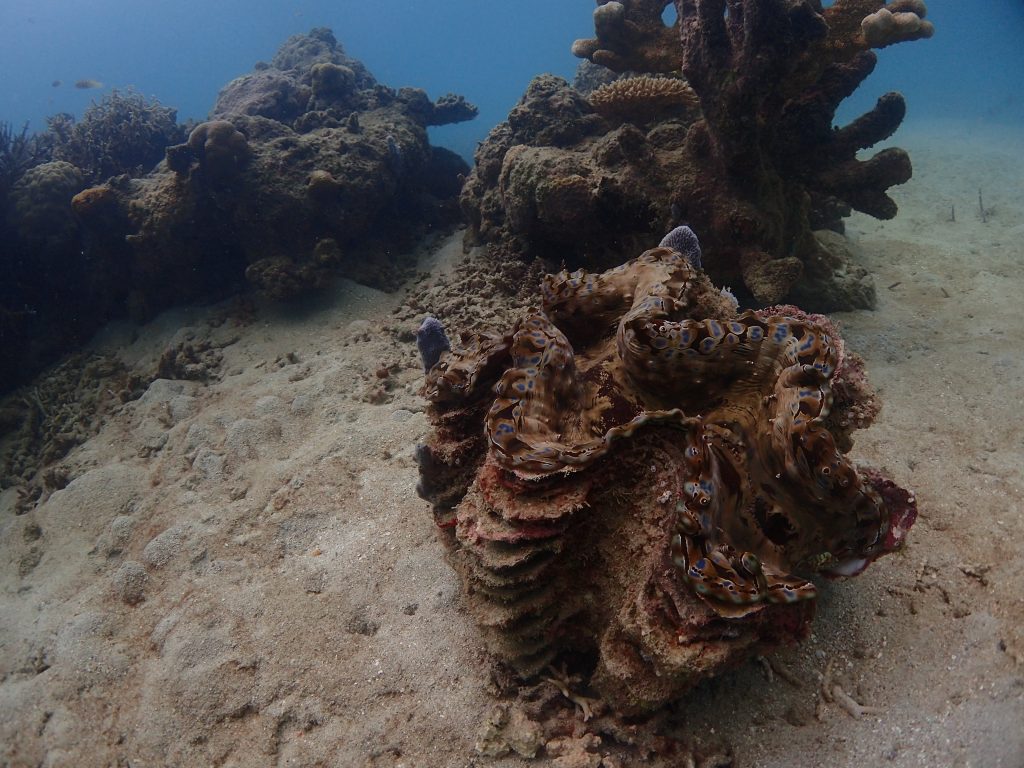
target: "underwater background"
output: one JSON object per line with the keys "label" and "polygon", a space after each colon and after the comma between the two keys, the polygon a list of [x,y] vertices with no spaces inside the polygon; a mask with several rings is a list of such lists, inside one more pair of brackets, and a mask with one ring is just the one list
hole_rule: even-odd
{"label": "underwater background", "polygon": [[[246,72],[259,60],[269,60],[283,38],[318,26],[330,27],[348,54],[362,60],[379,81],[424,88],[433,99],[450,91],[462,94],[481,110],[474,122],[432,129],[431,142],[454,149],[470,161],[475,144],[503,119],[533,76],[546,71],[572,80],[578,60],[568,50],[572,40],[590,36],[592,0],[520,0],[510,3],[487,0],[450,0],[441,4],[406,0],[275,3],[258,6],[238,0],[213,4],[194,0],[165,3],[118,0],[5,0],[0,15],[0,70],[5,76],[0,98],[0,117],[17,127],[29,120],[31,130],[43,130],[46,116],[65,110],[79,117],[88,105],[111,88],[131,88],[178,110],[178,121],[205,118],[223,84]],[[882,54],[876,71],[840,110],[838,121],[860,115],[884,92],[898,89],[908,98],[908,122],[952,118],[1012,124],[1024,121],[1024,4],[1019,0],[931,0],[927,15],[937,28],[936,37],[911,46],[895,46]],[[102,91],[74,88],[75,81],[91,78],[104,85]]]}
{"label": "underwater background", "polygon": [[[883,46],[860,38],[865,7],[924,14],[922,0],[821,0],[854,24],[836,24],[787,79],[753,77],[800,48],[754,34],[746,87],[769,106],[750,119],[744,98],[714,114],[740,73],[723,65],[702,79],[628,77],[604,91],[576,75],[573,40],[596,37],[594,0],[317,0],[267,3],[197,0],[0,0],[0,765],[424,768],[701,768],[1024,767],[1024,323],[1024,0],[927,0],[934,36]],[[657,304],[636,290],[638,275],[688,312],[682,342],[650,334],[623,354],[616,343],[617,313],[638,297],[634,330]],[[867,66],[824,81],[817,64],[856,51]],[[731,8],[807,10],[820,0],[729,0]],[[693,353],[698,340],[710,356],[662,368],[657,343]],[[541,366],[511,346],[513,335],[549,350]],[[691,515],[696,501],[714,503],[709,524]],[[630,9],[671,6],[670,0],[622,0]],[[796,94],[785,121],[776,94]],[[773,258],[745,261],[753,242]],[[554,361],[558,388],[542,383]]]}

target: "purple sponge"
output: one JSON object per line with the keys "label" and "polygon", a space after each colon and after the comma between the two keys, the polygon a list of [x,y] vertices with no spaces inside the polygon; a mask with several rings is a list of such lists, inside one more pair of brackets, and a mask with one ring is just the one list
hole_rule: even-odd
{"label": "purple sponge", "polygon": [[666,235],[659,243],[659,247],[667,247],[677,252],[686,258],[689,263],[696,269],[702,269],[701,250],[698,238],[689,226],[678,226]]}
{"label": "purple sponge", "polygon": [[450,350],[450,343],[442,323],[435,317],[427,316],[416,333],[417,345],[426,374],[439,361],[442,352]]}

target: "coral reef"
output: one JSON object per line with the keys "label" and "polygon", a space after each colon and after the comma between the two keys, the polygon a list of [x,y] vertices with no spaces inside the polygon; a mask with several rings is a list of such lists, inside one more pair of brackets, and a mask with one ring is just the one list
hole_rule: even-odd
{"label": "coral reef", "polygon": [[[885,191],[911,178],[910,158],[900,149],[886,149],[863,161],[856,154],[891,136],[902,120],[906,104],[897,92],[883,95],[874,109],[847,126],[832,129],[837,105],[858,87],[876,66],[875,48],[932,35],[922,0],[838,0],[826,8],[817,0],[676,0],[677,20],[669,27],[661,16],[672,0],[601,0],[594,14],[596,38],[575,42],[573,52],[588,61],[586,84],[600,80],[591,71],[596,64],[630,76],[597,87],[582,104],[568,87],[539,77],[504,124],[495,129],[477,152],[477,167],[464,189],[462,203],[474,228],[470,241],[490,243],[507,255],[551,257],[559,253],[573,264],[602,267],[617,261],[616,250],[650,247],[662,231],[685,221],[703,232],[709,274],[761,305],[792,299],[819,311],[871,306],[875,295],[869,277],[823,245],[814,231],[842,229],[842,218],[853,209],[884,219],[896,215],[896,205]],[[521,129],[525,124],[568,119],[585,130],[553,141]],[[662,114],[651,107],[673,102],[652,96],[655,89],[687,88],[679,104],[698,100],[700,106]],[[571,223],[579,238],[573,247],[556,231]],[[587,120],[592,110],[608,120],[596,125]],[[571,188],[571,195],[548,194],[561,185]]]}
{"label": "coral reef", "polygon": [[[0,390],[28,376],[112,317],[125,314],[142,321],[173,304],[222,296],[250,285],[277,299],[289,299],[318,288],[336,273],[382,288],[392,288],[411,267],[410,248],[427,231],[443,231],[459,222],[457,196],[468,167],[455,153],[429,145],[427,126],[473,118],[476,109],[451,93],[432,102],[420,88],[394,89],[377,82],[361,63],[346,55],[329,30],[317,29],[286,41],[274,59],[224,87],[209,117],[186,134],[174,124],[174,112],[130,92],[114,94],[90,108],[78,124],[68,116],[54,116],[46,135],[55,160],[28,173],[12,189],[9,222],[14,235],[4,263],[13,278],[3,287],[0,326],[7,338],[20,340],[0,351]],[[78,323],[65,323],[70,309]]]}
{"label": "coral reef", "polygon": [[[249,156],[250,152],[246,137],[229,122],[225,120],[214,120],[199,125],[192,130],[185,145],[188,151],[188,156],[183,152],[175,152],[175,148],[168,148],[177,161],[189,156],[197,161],[200,169],[212,183],[224,183],[236,177]],[[183,174],[192,166],[179,162],[172,168],[177,173]]]}
{"label": "coral reef", "polygon": [[[867,424],[878,408],[858,358],[849,355],[830,321],[789,306],[738,313],[736,302],[673,247],[659,247],[605,273],[564,272],[543,279],[541,309],[532,309],[506,334],[465,333],[428,373],[424,388],[435,433],[416,450],[421,472],[420,494],[430,502],[466,592],[469,609],[483,629],[491,653],[524,675],[534,675],[565,649],[595,660],[589,684],[617,710],[630,716],[652,711],[700,681],[775,644],[804,637],[818,591],[810,576],[855,576],[877,558],[900,547],[917,514],[913,496],[873,469],[860,469],[846,456],[854,429]],[[665,239],[692,247],[697,239],[687,229]]]}
{"label": "coral reef", "polygon": [[233,115],[258,115],[281,122],[290,122],[305,112],[312,93],[310,87],[300,83],[297,78],[287,73],[266,70],[252,73],[232,81],[221,90],[211,114],[214,118]]}
{"label": "coral reef", "polygon": [[396,91],[377,82],[361,62],[348,56],[328,28],[315,28],[307,35],[296,35],[285,42],[270,64],[258,66],[257,71],[235,79],[223,88],[211,113],[211,118],[229,118],[234,115],[265,117],[303,132],[326,122],[333,124],[350,119],[352,115],[401,103],[403,112],[422,126],[440,125],[468,120],[476,116],[477,110],[460,96],[448,93],[432,103],[422,89],[402,88]]}
{"label": "coral reef", "polygon": [[290,298],[318,287],[339,268],[354,279],[386,287],[393,284],[400,267],[385,255],[426,229],[452,224],[454,207],[443,201],[458,189],[440,189],[438,176],[453,180],[467,169],[445,150],[429,147],[426,126],[474,116],[475,108],[450,95],[432,103],[420,89],[393,89],[378,83],[360,62],[347,56],[328,29],[315,29],[308,35],[289,38],[271,63],[231,82],[221,93],[208,121],[195,127],[186,142],[167,149],[168,174],[154,174],[119,191],[136,269],[131,304],[144,317],[163,306],[162,295],[169,282],[179,297],[196,296],[224,281],[224,272],[212,268],[188,285],[179,284],[184,266],[204,264],[206,252],[219,251],[221,268],[279,298]]}
{"label": "coral reef", "polygon": [[471,244],[489,243],[504,256],[526,260],[536,256],[555,264],[565,259],[569,265],[610,266],[621,260],[620,252],[640,252],[658,242],[672,217],[670,199],[674,183],[689,171],[683,152],[687,122],[676,116],[643,130],[626,121],[612,127],[594,111],[586,99],[560,78],[544,74],[534,79],[506,122],[497,126],[477,149],[475,166],[462,190],[461,203],[470,227],[466,237]]}

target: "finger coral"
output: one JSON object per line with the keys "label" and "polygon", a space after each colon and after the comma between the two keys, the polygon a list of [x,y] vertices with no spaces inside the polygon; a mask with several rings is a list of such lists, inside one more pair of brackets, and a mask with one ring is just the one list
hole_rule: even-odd
{"label": "finger coral", "polygon": [[[565,649],[596,660],[590,683],[614,707],[627,715],[650,711],[706,678],[774,644],[804,636],[818,592],[812,576],[854,576],[879,557],[900,547],[916,516],[914,497],[875,470],[859,469],[847,456],[856,398],[870,396],[858,360],[849,357],[829,320],[789,307],[743,312],[680,252],[661,246],[605,273],[564,272],[544,278],[541,303],[504,335],[467,335],[429,371],[424,389],[436,433],[417,453],[421,471],[420,493],[431,502],[474,615],[494,656],[530,676]],[[842,413],[834,414],[835,384],[842,389]]]}
{"label": "finger coral", "polygon": [[679,71],[681,59],[676,43],[678,39],[678,20],[672,25],[665,25],[662,17],[667,6],[671,5],[671,0],[600,0],[593,14],[596,38],[576,40],[571,49],[575,56],[588,59],[607,68],[620,72],[627,71],[670,73]]}
{"label": "finger coral", "polygon": [[696,109],[700,105],[697,96],[685,81],[675,78],[643,76],[619,79],[599,87],[589,97],[590,104],[601,116],[638,120]]}

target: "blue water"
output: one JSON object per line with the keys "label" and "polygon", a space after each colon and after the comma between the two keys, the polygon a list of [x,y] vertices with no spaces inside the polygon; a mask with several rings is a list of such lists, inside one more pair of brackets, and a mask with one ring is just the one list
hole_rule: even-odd
{"label": "blue water", "polygon": [[[110,87],[132,87],[178,109],[179,120],[205,117],[222,85],[248,71],[257,60],[269,60],[285,37],[318,26],[331,27],[348,52],[363,61],[380,81],[392,86],[419,86],[435,97],[450,91],[461,93],[480,107],[480,116],[471,123],[434,129],[433,140],[468,156],[492,126],[502,120],[535,74],[549,71],[571,79],[577,62],[568,51],[574,38],[591,36],[593,0],[443,0],[313,0],[257,4],[243,0],[175,0],[0,0],[0,67],[4,84],[0,97],[0,120],[43,128],[45,115],[65,110],[77,115]],[[1024,2],[1020,0],[929,0],[929,17],[938,28],[934,39],[894,46],[880,52],[880,68],[839,113],[840,122],[864,111],[885,90],[900,90],[908,97],[910,121],[947,118],[1024,124]],[[75,90],[74,81],[89,77],[105,83],[104,91]]]}

